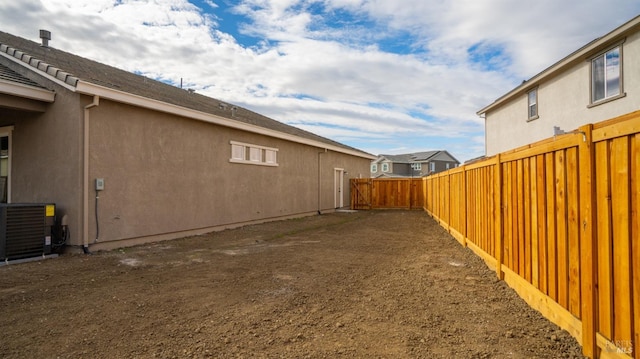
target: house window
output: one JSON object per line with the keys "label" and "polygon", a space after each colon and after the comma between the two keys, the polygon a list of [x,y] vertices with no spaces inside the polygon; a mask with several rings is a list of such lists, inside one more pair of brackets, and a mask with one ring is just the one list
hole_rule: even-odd
{"label": "house window", "polygon": [[372,173],[376,173],[378,171],[377,164],[372,164],[371,167],[371,171]]}
{"label": "house window", "polygon": [[272,149],[266,149],[264,150],[265,154],[265,163],[270,164],[277,164],[277,151]]}
{"label": "house window", "polygon": [[527,93],[528,101],[528,120],[533,120],[538,118],[538,112],[537,93],[537,89],[533,89]]}
{"label": "house window", "polygon": [[382,172],[389,172],[389,164],[387,163],[383,163],[381,168]]}
{"label": "house window", "polygon": [[621,48],[622,47],[618,46],[596,57],[591,60],[591,103],[595,103],[607,99],[620,95],[622,92],[622,80],[621,73],[622,69]]}
{"label": "house window", "polygon": [[249,147],[249,160],[252,162],[262,162],[262,153],[263,149],[261,148],[253,147]]}
{"label": "house window", "polygon": [[231,157],[229,161],[235,163],[239,163],[270,166],[278,166],[277,159],[277,155],[278,149],[256,145],[231,141]]}
{"label": "house window", "polygon": [[411,166],[412,169],[415,170],[421,170],[421,163],[412,163]]}
{"label": "house window", "polygon": [[430,172],[435,172],[436,169],[435,162],[430,162],[429,164],[430,168]]}
{"label": "house window", "polygon": [[446,168],[447,170],[450,169],[450,163],[447,162],[446,164]]}

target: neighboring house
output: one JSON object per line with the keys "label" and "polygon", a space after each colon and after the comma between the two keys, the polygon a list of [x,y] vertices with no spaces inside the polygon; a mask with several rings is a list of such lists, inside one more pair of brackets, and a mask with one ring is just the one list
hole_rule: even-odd
{"label": "neighboring house", "polygon": [[371,162],[371,172],[370,177],[374,178],[379,177],[420,177],[447,170],[456,167],[461,163],[446,151],[438,150],[440,151],[432,151],[395,155],[379,155],[378,158]]}
{"label": "neighboring house", "polygon": [[490,156],[548,138],[560,133],[572,131],[583,125],[602,121],[640,109],[640,15],[607,34],[591,42],[515,88],[478,112],[485,119],[486,155]]}
{"label": "neighboring house", "polygon": [[367,177],[370,162],[375,156],[274,120],[240,107],[93,61],[0,31],[0,161],[2,200],[11,203],[55,203],[58,220],[66,215],[71,235],[69,244],[92,249],[106,249],[209,232],[215,230],[271,220],[309,215],[349,205],[349,177]]}

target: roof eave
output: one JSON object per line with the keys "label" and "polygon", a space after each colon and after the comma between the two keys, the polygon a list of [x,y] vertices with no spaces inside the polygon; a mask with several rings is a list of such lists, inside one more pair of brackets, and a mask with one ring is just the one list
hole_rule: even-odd
{"label": "roof eave", "polygon": [[55,98],[55,92],[49,90],[26,85],[21,84],[9,81],[0,80],[0,93],[8,94],[14,96],[35,100],[50,103],[54,102]]}
{"label": "roof eave", "polygon": [[590,42],[566,57],[557,62],[497,99],[489,105],[476,112],[477,116],[481,116],[510,100],[513,96],[521,94],[526,89],[532,88],[544,80],[550,77],[576,61],[582,61],[589,53],[593,52],[597,49],[624,36],[629,32],[633,31],[636,27],[640,26],[640,15],[639,15],[605,35]]}
{"label": "roof eave", "polygon": [[75,87],[75,92],[87,95],[94,96],[140,107],[177,115],[205,122],[281,139],[297,143],[303,144],[372,160],[376,158],[376,156],[362,152],[341,147],[319,141],[316,141],[254,125],[232,120],[227,118],[187,108],[113,89],[87,82],[82,80],[78,80]]}

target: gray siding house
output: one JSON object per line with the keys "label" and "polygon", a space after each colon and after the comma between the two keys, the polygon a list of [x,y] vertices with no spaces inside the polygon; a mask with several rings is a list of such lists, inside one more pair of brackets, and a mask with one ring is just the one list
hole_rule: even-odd
{"label": "gray siding house", "polygon": [[461,163],[446,151],[439,150],[396,155],[379,155],[371,164],[370,177],[374,178],[381,177],[420,177],[425,176],[456,167]]}
{"label": "gray siding house", "polygon": [[66,218],[70,235],[68,245],[91,250],[107,249],[203,233],[252,223],[317,214],[349,205],[349,177],[367,177],[373,155],[266,117],[247,109],[131,73],[0,31],[0,169],[2,201],[9,203],[55,203],[56,219]]}

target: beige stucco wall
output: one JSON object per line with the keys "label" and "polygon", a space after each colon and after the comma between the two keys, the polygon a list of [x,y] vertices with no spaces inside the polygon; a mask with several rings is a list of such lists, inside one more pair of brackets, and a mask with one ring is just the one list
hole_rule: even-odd
{"label": "beige stucco wall", "polygon": [[[56,102],[46,105],[45,113],[0,109],[0,126],[13,126],[11,149],[11,203],[55,203],[58,218],[67,214],[71,228],[71,239],[78,240],[81,235],[80,229],[82,212],[81,173],[81,121],[82,105],[78,96],[56,96]],[[60,95],[67,90],[53,84],[48,85]],[[42,82],[44,80],[26,71],[25,76],[31,76],[34,80]]]}
{"label": "beige stucco wall", "polygon": [[[486,155],[489,156],[554,136],[554,125],[568,132],[586,124],[599,122],[640,109],[640,55],[640,32],[626,38],[623,44],[623,82],[625,97],[588,108],[590,101],[590,65],[589,58],[585,58],[557,76],[523,89],[522,93],[503,105],[486,113],[485,125],[486,137]],[[538,97],[539,119],[527,122],[527,91],[538,84]],[[614,45],[601,49],[605,51]]]}
{"label": "beige stucco wall", "polygon": [[[344,180],[344,204],[349,205],[348,178],[368,175],[370,160],[309,146],[117,103],[101,100],[100,105],[90,111],[90,244],[94,244],[96,232],[94,179],[105,178],[105,190],[99,193],[98,206],[99,236],[96,247],[107,246],[105,242],[117,241],[117,246],[140,240],[153,240],[153,236],[182,236],[186,231],[211,229],[219,227],[315,213],[334,208],[334,168],[341,168],[348,172]],[[278,167],[232,163],[229,161],[231,154],[230,140],[278,149]],[[320,180],[317,174],[320,159]]]}

